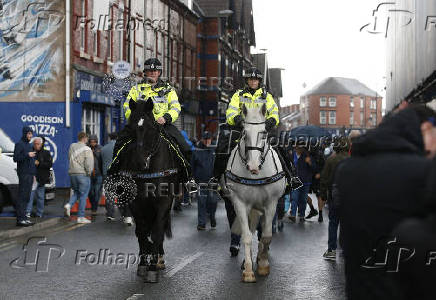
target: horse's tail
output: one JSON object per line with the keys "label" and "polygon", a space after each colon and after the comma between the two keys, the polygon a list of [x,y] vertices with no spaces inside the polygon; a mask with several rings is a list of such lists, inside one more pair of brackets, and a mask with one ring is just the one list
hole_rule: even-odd
{"label": "horse's tail", "polygon": [[250,212],[248,218],[250,231],[253,233],[255,232],[259,223],[260,218],[263,214],[261,211],[253,208]]}
{"label": "horse's tail", "polygon": [[172,238],[171,220],[171,216],[169,214],[167,221],[165,231],[165,236],[168,238]]}

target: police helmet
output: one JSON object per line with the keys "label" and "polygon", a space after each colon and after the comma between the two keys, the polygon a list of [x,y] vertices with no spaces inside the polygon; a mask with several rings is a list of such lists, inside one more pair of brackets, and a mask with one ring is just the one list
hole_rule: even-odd
{"label": "police helmet", "polygon": [[162,71],[162,65],[158,58],[151,58],[149,59],[147,59],[144,64],[144,72],[147,71],[157,70]]}
{"label": "police helmet", "polygon": [[262,81],[263,77],[263,75],[257,68],[253,67],[245,71],[244,77],[246,80],[250,78],[257,79],[261,81]]}

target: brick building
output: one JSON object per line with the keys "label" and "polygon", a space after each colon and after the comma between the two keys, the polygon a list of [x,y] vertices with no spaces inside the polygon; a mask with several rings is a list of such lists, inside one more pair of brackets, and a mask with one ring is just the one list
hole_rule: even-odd
{"label": "brick building", "polygon": [[329,77],[321,82],[312,89],[300,97],[300,107],[302,124],[316,125],[327,128],[336,129],[341,128],[366,129],[373,128],[381,122],[382,116],[382,97],[357,80],[353,79],[337,77]]}
{"label": "brick building", "polygon": [[255,36],[251,0],[196,0],[193,8],[201,17],[198,26],[198,54],[197,75],[199,79],[199,85],[197,94],[200,101],[199,120],[199,130],[207,130],[215,132],[219,121],[225,121],[225,112],[229,101],[234,91],[243,85],[242,77],[243,71],[253,65],[250,53],[250,46],[255,46]]}

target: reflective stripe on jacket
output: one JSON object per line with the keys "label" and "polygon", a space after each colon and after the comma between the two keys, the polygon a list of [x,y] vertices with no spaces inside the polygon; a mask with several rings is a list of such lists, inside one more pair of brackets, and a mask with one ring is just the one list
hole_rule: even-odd
{"label": "reflective stripe on jacket", "polygon": [[247,108],[261,107],[265,103],[267,111],[266,114],[266,119],[272,118],[276,121],[276,125],[279,125],[279,120],[278,107],[270,93],[266,93],[266,98],[262,97],[263,92],[263,88],[259,88],[253,95],[248,92],[240,93],[244,90],[239,90],[234,93],[227,109],[226,114],[226,120],[229,125],[235,125],[234,120],[236,116],[241,114],[241,109],[243,104],[245,104]]}
{"label": "reflective stripe on jacket", "polygon": [[167,113],[171,116],[172,122],[176,121],[181,111],[181,107],[179,102],[178,97],[174,89],[168,84],[163,83],[159,83],[153,88],[150,84],[146,83],[142,83],[132,87],[123,105],[124,110],[126,119],[129,119],[131,112],[129,106],[129,101],[131,100],[135,101],[142,100],[146,100],[149,98],[151,98],[154,104],[153,113],[155,120]]}

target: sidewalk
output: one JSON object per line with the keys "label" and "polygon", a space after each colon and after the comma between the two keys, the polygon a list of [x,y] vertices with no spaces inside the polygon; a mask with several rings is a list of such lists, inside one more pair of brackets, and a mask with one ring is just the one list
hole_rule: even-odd
{"label": "sidewalk", "polygon": [[66,221],[64,217],[64,211],[63,206],[69,198],[69,189],[58,189],[56,192],[56,198],[45,203],[43,218],[31,218],[31,221],[35,223],[35,225],[28,227],[16,227],[15,209],[11,206],[5,207],[0,215],[0,241],[3,240],[13,238],[25,234],[37,231],[49,227],[53,226],[61,222]]}

